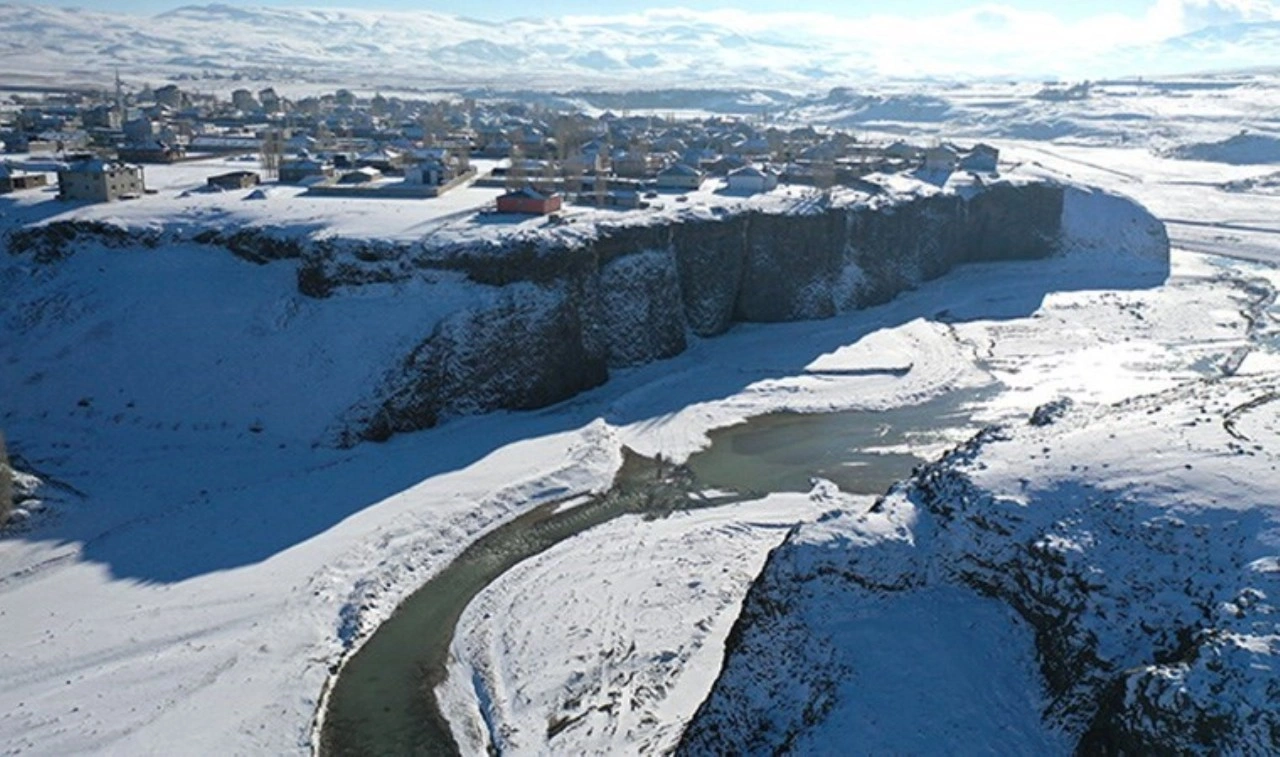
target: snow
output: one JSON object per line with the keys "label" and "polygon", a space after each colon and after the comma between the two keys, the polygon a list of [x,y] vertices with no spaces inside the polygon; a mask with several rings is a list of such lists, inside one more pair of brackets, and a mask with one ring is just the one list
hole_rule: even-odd
{"label": "snow", "polygon": [[[491,744],[507,753],[604,753],[611,745],[628,744],[638,751],[661,752],[675,746],[685,722],[705,696],[721,662],[724,642],[745,592],[772,547],[779,543],[797,519],[817,517],[822,503],[801,495],[777,495],[737,507],[677,513],[656,521],[627,515],[566,541],[510,570],[472,602],[458,625],[468,631],[454,639],[453,663],[444,689],[442,709],[451,713],[465,753],[480,753]],[[550,723],[559,721],[563,728],[552,740],[547,734]],[[492,735],[486,723],[499,724],[500,732]]]}
{"label": "snow", "polygon": [[[31,225],[75,220],[101,222],[136,231],[161,233],[173,238],[188,239],[205,229],[260,229],[273,236],[412,244],[431,249],[456,244],[477,244],[522,235],[570,240],[595,234],[598,226],[660,224],[685,215],[708,217],[751,210],[771,212],[810,212],[818,208],[821,193],[806,187],[782,187],[746,197],[727,193],[723,179],[706,181],[699,190],[666,195],[649,209],[623,210],[567,205],[558,213],[564,223],[552,226],[546,217],[488,213],[504,188],[475,186],[471,181],[437,198],[407,199],[384,197],[321,196],[308,194],[305,186],[267,182],[251,190],[207,191],[206,178],[230,169],[260,169],[257,163],[233,157],[204,159],[144,167],[145,186],[156,192],[133,200],[95,204],[58,201],[56,184],[44,190],[7,195],[2,207],[11,224]],[[873,203],[892,203],[914,195],[936,193],[942,189],[909,177],[894,178],[887,194],[874,198]],[[42,157],[18,154],[13,164],[33,170],[52,169]],[[865,192],[842,190],[834,194],[833,202],[844,204],[869,202]],[[479,159],[473,162],[479,177],[487,174],[498,161]]]}
{"label": "snow", "polygon": [[[873,751],[922,750],[927,744],[962,743],[975,750],[1068,754],[1089,725],[1127,722],[1156,751],[1181,751],[1200,742],[1193,725],[1207,716],[1231,721],[1213,736],[1212,748],[1243,752],[1266,751],[1274,742],[1274,662],[1280,636],[1268,598],[1273,582],[1256,567],[1274,560],[1280,516],[1275,504],[1276,376],[1268,375],[1188,382],[1117,404],[1074,409],[1049,425],[1014,423],[990,431],[886,495],[871,511],[852,503],[791,533],[770,562],[728,665],[691,751],[703,754],[709,734],[730,734],[724,748],[761,750],[785,742],[804,752],[833,753],[855,737]],[[1123,685],[1124,702],[1108,705],[1096,724],[1091,713],[1113,680]],[[1232,425],[1238,415],[1253,421],[1248,432]],[[1171,652],[1184,638],[1193,649]],[[823,667],[806,670],[818,653]],[[1058,664],[1059,680],[1046,676]]]}
{"label": "snow", "polygon": [[[311,749],[313,717],[331,665],[477,535],[541,502],[609,486],[624,446],[680,461],[708,444],[708,432],[766,413],[882,409],[916,404],[958,389],[996,388],[978,409],[981,421],[1021,418],[1043,402],[1067,395],[1085,415],[1141,395],[1202,385],[1243,349],[1233,393],[1280,370],[1274,306],[1261,295],[1280,284],[1276,195],[1225,187],[1275,172],[1274,168],[1171,159],[1151,152],[1146,120],[1132,127],[1135,144],[1106,146],[994,139],[1003,160],[1135,196],[1167,223],[1177,250],[1169,273],[1109,253],[1101,235],[1063,259],[965,267],[878,308],[817,322],[739,326],[670,360],[617,372],[608,385],[543,411],[466,418],[382,444],[339,450],[322,443],[333,421],[378,379],[377,370],[478,294],[456,279],[368,286],[318,302],[296,294],[291,261],[256,266],[205,246],[182,243],[155,250],[88,249],[46,268],[9,254],[1,260],[0,419],[9,443],[42,474],[79,489],[0,538],[0,742],[20,753],[303,753]],[[455,663],[443,697],[476,739],[481,705],[518,751],[626,752],[671,745],[717,674],[725,636],[758,566],[791,525],[821,517],[812,495],[783,495],[649,522],[625,518],[579,535],[504,575],[470,606],[455,638]],[[939,725],[939,736],[1011,751],[1060,752],[1062,742],[1032,726],[1035,683],[1027,641],[1000,607],[940,590],[901,605],[879,604],[831,616],[832,629],[861,635],[850,660],[870,674],[897,669],[940,685],[926,697],[873,697],[868,686],[851,687],[842,705],[878,722],[867,744],[898,749],[929,707],[968,701]],[[1247,450],[1275,432],[1274,404],[1241,413],[1233,420],[1247,454],[1231,453],[1185,401],[1150,425],[1110,420],[1053,442],[1053,456],[1033,459],[1022,448],[989,465],[982,483],[1018,503],[1084,464],[1092,485],[1121,484],[1218,509],[1266,506],[1280,481]],[[0,198],[4,226],[75,217],[176,232],[208,225],[284,227],[335,236],[416,242],[433,233],[464,238],[474,212],[502,190],[463,189],[435,201],[312,198],[280,185],[259,202],[242,202],[243,192],[182,194],[236,161],[212,160],[146,169],[158,195],[112,205],[67,207],[39,191]],[[1159,119],[1175,122],[1183,109],[1198,108],[1191,143],[1225,138],[1216,122],[1275,94],[1259,87],[1224,98],[1165,99]],[[549,718],[583,713],[593,684],[633,674],[618,696],[642,699],[653,720],[591,712],[554,742],[545,738]],[[787,188],[747,201],[722,197],[712,185],[677,212],[706,213],[744,201],[782,210],[813,200]],[[1274,530],[1236,566],[1259,576],[1276,571]],[[1068,205],[1069,224],[1081,232],[1107,212],[1105,195]],[[1005,112],[975,102],[963,109],[990,120],[959,122],[960,129],[997,131]],[[1232,627],[1231,648],[1259,658],[1274,641]],[[1117,96],[1084,106],[1122,126],[1121,109],[1151,105]],[[984,731],[969,713],[1009,711],[1008,733]],[[1063,552],[1089,548],[1081,533],[1060,533],[1045,545]],[[633,656],[606,665],[598,653],[635,642]],[[971,657],[944,656],[939,640],[973,649]],[[623,215],[584,210],[579,225]],[[895,190],[934,192],[910,181]]]}
{"label": "snow", "polygon": [[[504,190],[466,185],[437,198],[419,199],[328,197],[308,195],[305,186],[269,183],[254,189],[217,192],[205,191],[207,177],[230,170],[260,170],[259,165],[235,158],[212,158],[145,167],[145,186],[157,194],[123,202],[83,205],[56,201],[56,188],[14,196],[10,211],[18,222],[53,222],[73,219],[101,221],[128,228],[159,230],[181,235],[184,231],[210,228],[265,228],[290,232],[309,231],[314,235],[395,241],[416,241],[456,219],[473,219],[476,213],[493,202]],[[492,168],[492,161],[477,160],[477,170],[486,171]],[[20,158],[15,163],[20,166],[27,163]],[[243,202],[250,197],[260,202]]]}

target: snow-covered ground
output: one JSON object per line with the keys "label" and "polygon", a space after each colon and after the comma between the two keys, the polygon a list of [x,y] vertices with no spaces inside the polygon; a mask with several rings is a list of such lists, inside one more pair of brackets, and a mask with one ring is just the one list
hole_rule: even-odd
{"label": "snow-covered ground", "polygon": [[[491,213],[504,188],[465,184],[437,198],[341,197],[309,194],[304,186],[267,181],[254,189],[206,191],[206,178],[231,170],[260,170],[256,157],[207,157],[179,163],[145,166],[145,185],[153,193],[122,202],[96,204],[58,201],[56,181],[43,190],[14,193],[0,200],[0,222],[5,227],[69,221],[101,222],[139,232],[156,232],[186,240],[205,230],[259,229],[276,236],[383,242],[438,247],[522,235],[588,236],[601,224],[651,224],[665,222],[684,214],[725,214],[748,208],[776,212],[802,212],[815,210],[819,194],[810,187],[785,186],[754,195],[728,192],[724,179],[710,179],[694,192],[661,191],[642,209],[601,208],[566,204],[554,224],[545,217]],[[20,169],[48,172],[57,170],[56,155],[15,154],[7,160]],[[943,190],[930,182],[880,177],[891,184],[891,195],[932,194]],[[841,189],[836,199],[846,202],[867,202],[866,193]],[[479,176],[487,176],[499,161],[479,159],[473,162]],[[951,188],[973,183],[967,174],[954,174]],[[892,201],[887,195],[873,202]]]}
{"label": "snow-covered ground", "polygon": [[[711,683],[727,624],[736,616],[737,605],[689,588],[690,583],[730,586],[747,544],[757,541],[757,558],[783,538],[774,520],[758,516],[752,508],[789,504],[793,522],[812,519],[833,505],[813,507],[803,495],[776,495],[759,502],[716,510],[745,532],[733,539],[698,539],[701,549],[721,548],[715,558],[671,561],[663,555],[680,554],[702,524],[676,516],[666,525],[618,523],[588,531],[516,569],[482,593],[463,618],[454,650],[459,662],[441,693],[457,716],[473,711],[458,729],[459,741],[470,744],[484,728],[476,702],[499,702],[486,710],[489,731],[503,734],[499,743],[518,752],[661,752],[680,735],[667,721],[645,721],[640,713],[664,712],[677,723],[686,721],[699,703],[683,692],[704,691]],[[1177,253],[1173,273],[1160,288],[1072,289],[1072,281],[1090,280],[1079,268],[1050,262],[969,266],[886,307],[853,316],[858,321],[898,307],[946,312],[947,325],[921,319],[862,337],[883,347],[847,365],[871,365],[897,350],[910,349],[923,371],[948,364],[972,371],[979,365],[1005,388],[981,407],[978,421],[1024,418],[1035,406],[1066,395],[1082,406],[1097,406],[1221,374],[1219,366],[1249,341],[1244,315],[1256,297],[1243,287],[1254,276],[1280,285],[1280,275],[1189,253]],[[689,436],[731,421],[733,409],[739,417],[757,414],[736,404],[758,392],[751,389],[725,403],[700,403],[675,414],[619,430],[633,445],[649,439],[650,451],[678,454],[692,450]],[[902,379],[843,380],[824,377],[821,391],[853,391],[841,401],[830,398],[825,409],[885,407],[867,385],[893,385]],[[769,395],[788,397],[784,406],[811,411],[809,379],[771,383]],[[639,661],[602,672],[584,662],[617,647],[621,638]],[[548,737],[547,721],[579,715],[591,704],[608,704],[610,691],[620,704],[591,714]],[[673,649],[672,628],[655,629],[647,615],[659,609],[681,619],[683,645]],[[913,609],[893,608],[865,633],[892,638],[892,623],[909,621]],[[951,595],[922,598],[916,622],[941,623],[937,602],[964,603]],[[947,655],[922,656],[905,647],[901,654],[916,658],[920,677],[939,677],[948,668],[933,665]],[[1280,364],[1280,355],[1265,350],[1246,358],[1244,372],[1268,372]],[[882,452],[934,453],[937,441],[888,447]],[[643,592],[644,604],[610,603],[606,583],[624,597]],[[634,667],[659,678],[666,688],[655,691],[649,678],[626,679]],[[976,608],[973,623],[1004,617],[998,609]],[[957,677],[996,668],[974,659],[973,667],[950,671]],[[658,385],[667,391],[690,378],[681,371]],[[662,653],[670,651],[690,663],[673,671]],[[1023,746],[1040,750],[1043,736],[1033,729]],[[969,739],[960,713],[950,737]],[[902,404],[922,397],[905,392],[887,397]],[[1065,291],[1044,293],[1045,277]],[[995,643],[983,653],[993,659],[1004,646]],[[568,619],[577,625],[570,641],[565,637]],[[655,579],[649,560],[665,563]],[[919,337],[926,329],[936,333],[934,342]],[[954,443],[973,430],[955,429]]]}
{"label": "snow-covered ground", "polygon": [[[739,327],[665,362],[619,372],[607,385],[547,410],[454,420],[438,428],[344,451],[314,444],[319,434],[375,377],[369,372],[453,303],[426,299],[388,313],[384,295],[312,301],[295,293],[288,262],[255,266],[205,247],[91,251],[37,271],[22,257],[0,259],[4,339],[0,341],[0,421],[10,445],[39,473],[80,491],[0,538],[0,740],[11,753],[302,753],[311,749],[313,718],[325,679],[347,648],[478,534],[540,502],[607,487],[620,464],[622,445],[680,460],[706,443],[706,432],[768,412],[890,408],[997,381],[1003,388],[980,407],[980,421],[1013,418],[1058,395],[1090,408],[1213,376],[1238,363],[1239,376],[1270,375],[1280,368],[1268,295],[1280,282],[1275,195],[1230,190],[1226,184],[1275,173],[1275,166],[1229,166],[1158,157],[1148,149],[999,141],[1008,160],[1044,166],[1136,196],[1169,222],[1177,250],[1166,282],[1125,275],[1123,260],[1104,265],[1098,256],[966,267],[878,308],[819,322]],[[824,507],[803,494],[777,497],[650,522],[626,518],[584,533],[521,565],[482,593],[464,617],[454,646],[457,662],[442,694],[467,733],[503,730],[517,752],[633,752],[670,746],[716,675],[723,640],[753,573],[791,524],[816,518]],[[161,196],[77,211],[146,225],[175,209],[242,224],[272,217],[234,194],[178,197],[199,165],[148,171]],[[291,225],[316,219],[346,236],[369,230],[413,239],[422,201],[365,201],[407,208],[400,222],[362,220],[369,209],[280,191],[256,206],[276,204]],[[593,710],[548,734],[548,720],[577,716],[612,691],[642,703],[637,710]],[[487,710],[487,729],[470,719],[495,690],[510,695]],[[4,207],[25,223],[42,203],[24,199]],[[905,607],[885,623],[921,617]],[[909,371],[858,373],[891,364]],[[973,618],[990,620],[993,610],[975,607]],[[413,301],[413,284],[395,290]]]}
{"label": "snow-covered ground", "polygon": [[469,606],[459,625],[467,631],[455,639],[455,664],[444,687],[443,708],[456,724],[455,733],[465,753],[482,753],[492,736],[503,753],[527,753],[549,750],[567,754],[605,753],[618,750],[659,753],[675,744],[687,719],[704,699],[721,663],[724,642],[750,581],[758,574],[766,555],[798,520],[812,519],[822,512],[823,500],[796,494],[783,494],[738,506],[677,513],[655,521],[627,515],[574,537],[506,572]]}

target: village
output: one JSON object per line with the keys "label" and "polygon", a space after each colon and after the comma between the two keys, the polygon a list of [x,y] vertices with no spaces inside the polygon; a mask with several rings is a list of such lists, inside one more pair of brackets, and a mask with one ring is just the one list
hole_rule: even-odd
{"label": "village", "polygon": [[[262,200],[270,187],[288,187],[299,198],[335,197],[436,202],[427,216],[463,212],[560,217],[574,206],[630,210],[686,201],[696,192],[746,197],[786,187],[864,187],[869,174],[915,171],[944,176],[954,171],[995,173],[999,151],[983,143],[966,149],[938,141],[923,146],[899,140],[875,141],[837,130],[767,125],[744,117],[566,112],[517,102],[486,102],[470,98],[430,101],[359,95],[347,90],[290,100],[268,87],[255,92],[237,88],[228,99],[184,91],[177,84],[128,91],[118,79],[114,91],[12,92],[0,106],[0,194],[22,194],[32,201],[91,204],[146,199],[148,195],[241,192]],[[445,204],[438,201],[455,191],[462,195]]]}

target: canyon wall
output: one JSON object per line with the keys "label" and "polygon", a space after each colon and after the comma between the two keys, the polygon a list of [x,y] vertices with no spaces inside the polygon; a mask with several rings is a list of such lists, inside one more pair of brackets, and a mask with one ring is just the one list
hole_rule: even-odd
{"label": "canyon wall", "polygon": [[[967,262],[1046,257],[1060,250],[1065,188],[1048,182],[1023,185],[997,185],[966,198],[952,193],[902,199],[878,205],[816,206],[795,214],[751,211],[706,217],[689,216],[670,223],[602,228],[593,237],[560,243],[538,239],[441,251],[418,260],[414,269],[449,269],[493,290],[489,306],[457,312],[444,319],[388,377],[377,402],[353,411],[349,426],[360,439],[383,439],[395,433],[427,427],[452,414],[538,407],[561,400],[606,381],[609,370],[679,355],[692,337],[715,337],[737,322],[773,322],[823,318],[888,301],[900,292]],[[367,282],[392,280],[407,273],[402,261],[367,255],[365,261],[323,250],[303,258],[301,284],[319,296]]]}

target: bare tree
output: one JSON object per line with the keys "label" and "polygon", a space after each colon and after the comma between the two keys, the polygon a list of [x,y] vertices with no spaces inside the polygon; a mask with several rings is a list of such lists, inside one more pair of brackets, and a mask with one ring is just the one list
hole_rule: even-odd
{"label": "bare tree", "polygon": [[541,175],[540,190],[546,193],[552,193],[556,191],[557,179],[557,174],[555,161],[548,159],[543,161]]}
{"label": "bare tree", "polygon": [[598,168],[596,169],[593,186],[595,197],[597,207],[603,207],[607,194],[607,179],[604,171]]}
{"label": "bare tree", "polygon": [[834,186],[836,178],[835,162],[824,156],[816,160],[811,165],[811,173],[814,186],[822,190],[829,190]]}
{"label": "bare tree", "polygon": [[581,192],[583,184],[583,174],[582,163],[579,159],[578,161],[569,161],[562,164],[563,168],[563,182],[566,193],[577,194]]}
{"label": "bare tree", "polygon": [[582,122],[572,114],[561,114],[552,122],[552,133],[556,143],[557,156],[560,160],[564,160],[575,154],[584,143],[586,131]]}
{"label": "bare tree", "polygon": [[268,178],[278,178],[284,147],[284,138],[279,129],[269,129],[264,133],[260,145],[260,158],[262,167]]}
{"label": "bare tree", "polygon": [[321,120],[318,124],[315,131],[316,146],[322,149],[325,149],[331,146],[333,142],[333,134],[325,121]]}
{"label": "bare tree", "polygon": [[507,172],[505,185],[507,189],[517,189],[523,186],[526,182],[526,167],[523,152],[518,145],[513,145],[510,152],[510,165]]}
{"label": "bare tree", "polygon": [[453,158],[456,166],[459,173],[465,173],[470,170],[471,166],[470,161],[470,151],[464,146],[459,146],[450,150],[449,153]]}

